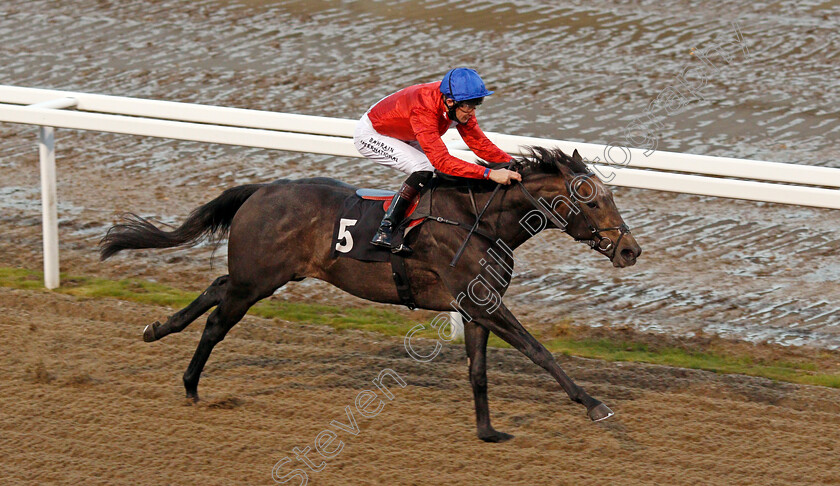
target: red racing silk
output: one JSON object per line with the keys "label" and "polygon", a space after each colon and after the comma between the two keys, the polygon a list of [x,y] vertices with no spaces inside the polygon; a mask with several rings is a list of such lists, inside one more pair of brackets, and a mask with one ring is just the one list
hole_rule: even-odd
{"label": "red racing silk", "polygon": [[[372,107],[368,114],[374,129],[380,133],[406,142],[417,141],[433,166],[442,173],[454,176],[479,179],[484,177],[485,168],[452,156],[440,137],[450,128],[451,122],[439,88],[441,82],[435,82],[407,87],[385,98]],[[513,159],[489,140],[479,127],[474,114],[466,124],[456,123],[457,130],[469,148],[479,157],[490,162],[505,163]]]}

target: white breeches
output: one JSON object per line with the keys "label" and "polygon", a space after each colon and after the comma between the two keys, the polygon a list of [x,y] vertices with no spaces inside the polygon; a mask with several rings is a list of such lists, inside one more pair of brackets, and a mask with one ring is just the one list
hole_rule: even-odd
{"label": "white breeches", "polygon": [[418,171],[434,171],[434,167],[428,159],[417,141],[407,142],[378,133],[373,127],[366,113],[356,125],[354,136],[354,144],[358,151],[367,158],[386,166],[395,168],[409,175]]}

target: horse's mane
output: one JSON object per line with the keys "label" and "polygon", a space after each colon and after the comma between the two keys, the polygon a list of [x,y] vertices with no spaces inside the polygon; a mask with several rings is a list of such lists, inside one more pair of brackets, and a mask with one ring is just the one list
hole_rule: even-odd
{"label": "horse's mane", "polygon": [[515,158],[511,164],[495,163],[480,161],[479,164],[494,169],[506,167],[512,170],[519,170],[520,172],[551,173],[560,173],[559,165],[565,166],[574,174],[588,174],[589,170],[585,163],[574,159],[558,148],[549,149],[537,146],[530,146],[525,148],[525,154],[519,158]]}
{"label": "horse's mane", "polygon": [[[525,147],[525,152],[523,156],[516,158],[510,163],[495,163],[479,160],[478,164],[492,169],[507,168],[511,170],[517,170],[525,176],[530,173],[559,174],[561,170],[559,166],[567,167],[573,174],[588,174],[589,170],[585,163],[574,159],[558,148],[549,149],[537,146]],[[436,177],[437,186],[474,187],[481,187],[492,190],[496,184],[490,181],[453,177],[437,172]]]}
{"label": "horse's mane", "polygon": [[531,146],[525,149],[526,153],[521,157],[514,160],[510,169],[519,168],[521,173],[523,169],[530,169],[530,171],[544,173],[560,173],[560,166],[565,166],[574,174],[585,174],[589,172],[588,168],[582,161],[576,160],[571,157],[558,148],[548,149],[543,147]]}

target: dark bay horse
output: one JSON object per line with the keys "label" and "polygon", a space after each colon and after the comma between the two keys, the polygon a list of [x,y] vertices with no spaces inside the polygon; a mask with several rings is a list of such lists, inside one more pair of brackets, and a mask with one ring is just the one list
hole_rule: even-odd
{"label": "dark bay horse", "polygon": [[[496,259],[487,256],[497,244],[513,250],[544,228],[560,228],[609,258],[615,267],[632,266],[642,251],[616,209],[610,190],[588,170],[576,150],[571,158],[559,150],[532,148],[530,154],[515,161],[511,168],[522,173],[523,182],[504,187],[488,181],[468,181],[435,187],[429,213],[471,228],[481,207],[485,211],[456,266],[449,265],[468,233],[460,227],[431,220],[409,234],[406,241],[415,251],[405,262],[415,304],[422,309],[451,312],[453,299],[464,316],[464,330],[470,380],[473,387],[479,439],[494,442],[510,439],[511,435],[496,431],[490,424],[486,372],[486,344],[491,331],[549,372],[573,401],[583,405],[593,422],[612,416],[612,411],[573,382],[544,347],[528,332],[500,300],[490,305],[488,282],[499,297],[508,289],[514,263],[511,253],[495,252]],[[217,306],[208,318],[197,349],[183,377],[187,397],[197,401],[199,377],[212,350],[254,304],[290,281],[299,281],[309,277],[324,280],[356,296],[376,302],[401,304],[389,264],[333,257],[333,228],[344,200],[353,194],[356,188],[326,177],[239,186],[225,191],[214,200],[194,210],[183,225],[171,231],[162,231],[147,220],[133,214],[126,222],[113,226],[99,245],[103,260],[124,249],[167,248],[193,244],[203,238],[229,231],[228,274],[215,280],[196,300],[161,324],[157,322],[145,328],[144,339],[151,342],[184,328],[211,308]],[[487,292],[477,295],[475,284],[465,293],[480,274]]]}

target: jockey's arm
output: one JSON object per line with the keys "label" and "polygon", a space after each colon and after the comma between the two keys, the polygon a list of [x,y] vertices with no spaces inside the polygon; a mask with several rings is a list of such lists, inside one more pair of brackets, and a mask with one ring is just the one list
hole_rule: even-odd
{"label": "jockey's arm", "polygon": [[[489,170],[485,167],[465,161],[451,155],[437,130],[434,114],[420,112],[411,117],[411,124],[418,142],[431,163],[440,172],[453,176],[477,179],[490,179],[498,183],[508,184],[513,180],[521,180],[521,176],[517,173],[506,169]],[[510,156],[506,154],[505,162],[511,160]],[[496,148],[502,153],[500,149]]]}
{"label": "jockey's arm", "polygon": [[467,123],[457,124],[457,129],[467,146],[477,155],[482,159],[489,162],[500,163],[506,163],[512,160],[511,156],[499,148],[491,141],[487,137],[481,129],[478,124],[475,116],[471,116]]}

